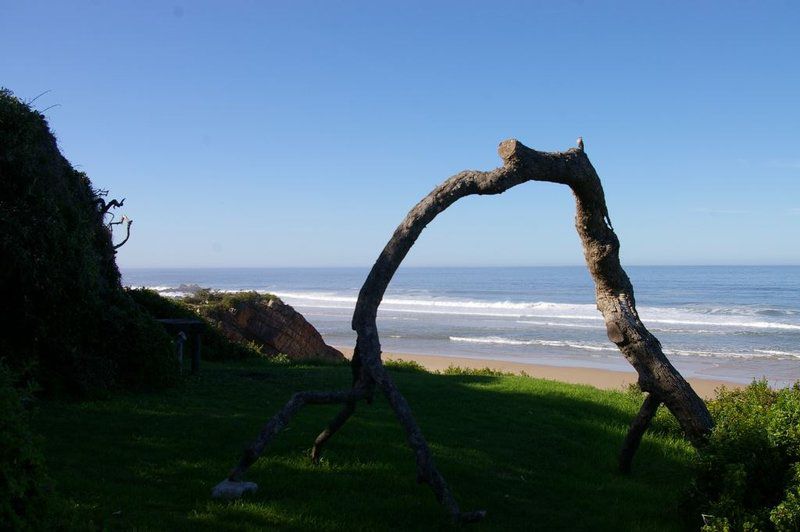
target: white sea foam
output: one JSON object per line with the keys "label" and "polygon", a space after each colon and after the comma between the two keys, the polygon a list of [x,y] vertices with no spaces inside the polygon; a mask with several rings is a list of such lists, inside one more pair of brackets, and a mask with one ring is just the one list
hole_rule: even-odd
{"label": "white sea foam", "polygon": [[[517,318],[532,324],[594,328],[595,326],[568,323],[586,321],[603,321],[594,304],[558,303],[541,301],[535,302],[489,301],[432,299],[419,299],[388,297],[383,300],[381,308],[388,311]],[[735,308],[696,309],[663,307],[641,307],[639,311],[644,324],[683,325],[709,327],[755,329],[772,329],[792,331],[800,331],[800,324],[761,320],[748,320],[745,316],[760,315],[758,310],[742,306],[738,315],[734,313]],[[315,292],[276,292],[279,297],[309,306],[315,306],[327,303],[342,303],[341,308],[352,308],[357,301],[357,297]],[[547,322],[547,320],[568,320],[565,322]],[[538,318],[546,323],[535,323]],[[790,311],[786,311],[786,316],[792,315]],[[712,332],[704,328],[703,333]]]}
{"label": "white sea foam", "polygon": [[[581,323],[603,321],[602,317],[593,304],[570,303],[555,303],[547,301],[526,302],[436,299],[420,299],[397,297],[386,297],[380,306],[383,311],[425,314],[450,314],[455,315],[516,318],[522,323],[555,327],[602,328],[600,324],[596,325]],[[799,313],[791,309],[763,309],[744,307],[687,308],[657,307],[641,307],[638,312],[645,325],[655,324],[700,327],[706,328],[690,330],[665,327],[653,329],[663,332],[709,333],[715,332],[708,327],[728,329],[770,329],[790,331],[800,331],[800,324],[781,321],[763,319],[769,317],[792,319]],[[292,304],[306,307],[351,309],[356,305],[357,297],[327,292],[272,292]],[[181,297],[189,294],[175,287],[165,286],[149,286],[167,297]],[[754,320],[746,318],[756,316],[762,319]],[[222,290],[226,292],[238,292],[242,290]]]}
{"label": "white sea foam", "polygon": [[[603,321],[602,317],[593,304],[558,303],[544,301],[530,302],[432,299],[420,299],[396,297],[387,297],[382,302],[381,311],[388,312],[516,318],[521,323],[554,327],[603,328],[601,324],[584,323]],[[748,307],[717,307],[708,309],[661,307],[641,307],[639,311],[642,321],[647,325],[655,324],[698,327],[694,329],[657,327],[653,329],[661,332],[696,333],[710,333],[732,329],[800,331],[800,324],[765,320],[764,317],[780,317],[785,319],[797,315],[795,310],[765,309],[756,309]],[[278,292],[272,292],[295,306],[338,309],[353,309],[357,300],[355,296],[321,292]],[[150,287],[168,297],[180,297],[188,294],[174,287],[162,286]],[[758,316],[763,319],[751,320],[747,316]],[[224,290],[228,292],[236,292],[240,290]]]}
{"label": "white sea foam", "polygon": [[604,326],[600,325],[592,325],[575,323],[559,322],[546,321],[526,320],[517,320],[516,323],[522,324],[526,324],[539,325],[553,327],[581,328],[588,329],[604,329]]}
{"label": "white sea foam", "polygon": [[449,340],[455,342],[486,344],[511,345],[517,346],[532,345],[551,347],[563,347],[583,350],[596,351],[617,351],[617,348],[602,345],[556,340],[543,340],[539,339],[525,340],[519,340],[495,336],[477,337],[462,337],[450,336]]}
{"label": "white sea foam", "polygon": [[[413,342],[418,338],[449,338],[449,342],[494,345],[499,353],[505,348],[511,352],[524,350],[527,345],[531,351],[550,351],[554,354],[619,357],[617,347],[605,341],[603,318],[594,304],[496,300],[492,301],[467,298],[428,297],[418,292],[405,294],[394,292],[383,300],[380,309],[381,320],[392,320],[394,330],[386,338],[404,342]],[[800,309],[772,308],[767,305],[719,306],[677,305],[673,307],[639,306],[640,319],[657,334],[667,333],[664,352],[669,356],[716,360],[754,359],[799,360],[800,351],[794,349],[800,328]],[[274,293],[309,316],[330,320],[344,317],[343,323],[349,324],[349,315],[357,302],[356,291],[287,291],[257,290]],[[148,286],[166,297],[183,297],[191,294],[187,286]],[[469,328],[475,336],[447,336],[446,329],[452,325]],[[416,327],[401,325],[407,321],[417,321],[423,324],[421,331],[408,333]],[[714,335],[720,341],[717,345],[709,338],[699,343],[700,335]],[[562,339],[525,338],[546,334]],[[435,332],[427,331],[427,327],[435,327]],[[244,290],[223,290],[227,292],[239,292]]]}
{"label": "white sea foam", "polygon": [[178,290],[166,289],[168,290],[163,290],[158,292],[162,296],[170,298],[183,298],[192,295],[191,293]]}
{"label": "white sea foam", "polygon": [[795,352],[776,350],[754,349],[755,352],[767,355],[783,357],[787,357],[800,358],[800,352]]}
{"label": "white sea foam", "polygon": [[[616,352],[618,348],[605,345],[566,341],[562,340],[545,340],[539,339],[523,340],[494,336],[472,337],[464,337],[450,336],[448,340],[455,342],[517,346],[535,346],[565,348],[592,351],[611,351]],[[755,349],[751,352],[718,351],[679,349],[664,349],[664,353],[669,356],[685,356],[727,358],[757,358],[761,357],[778,358],[800,358],[800,352],[793,352]]]}
{"label": "white sea foam", "polygon": [[648,329],[655,333],[664,333],[687,334],[728,334],[731,332],[722,328],[714,329],[683,328],[665,327],[652,327]]}
{"label": "white sea foam", "polygon": [[[695,320],[663,319],[657,319],[647,318],[642,311],[641,316],[643,322],[670,324],[687,325],[716,326],[724,327],[747,328],[781,329],[788,330],[796,330],[800,331],[800,325],[773,322],[759,321],[755,322],[733,321],[727,321],[723,320],[717,321]],[[676,310],[674,309],[662,309],[665,311]],[[648,309],[658,312],[660,309]]]}
{"label": "white sea foam", "polygon": [[[159,292],[170,291],[176,290],[175,289],[175,287],[169,286],[164,286],[159,285],[155,286],[147,286],[143,288]],[[132,287],[130,288],[134,288],[136,287]]]}

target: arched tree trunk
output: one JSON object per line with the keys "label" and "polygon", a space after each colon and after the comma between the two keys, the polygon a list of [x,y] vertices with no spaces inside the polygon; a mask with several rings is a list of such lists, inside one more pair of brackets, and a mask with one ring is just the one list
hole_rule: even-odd
{"label": "arched tree trunk", "polygon": [[[482,518],[483,512],[462,513],[433,461],[430,451],[406,401],[383,366],[376,320],[378,307],[395,272],[422,231],[436,216],[460,198],[471,195],[500,194],[517,185],[530,181],[545,181],[569,185],[576,199],[576,228],[581,239],[586,263],[595,283],[597,307],[604,317],[608,336],[639,374],[639,386],[649,395],[626,440],[628,444],[621,458],[629,465],[642,434],[659,404],[663,402],[676,417],[688,438],[696,445],[702,442],[711,428],[712,421],[705,404],[666,358],[659,342],[643,325],[636,310],[633,288],[619,261],[619,241],[611,224],[600,180],[582,148],[556,153],[537,152],[512,139],[501,143],[498,150],[504,165],[490,172],[464,171],[443,182],[415,206],[397,228],[375,263],[360,291],[351,326],[359,334],[352,363],[354,378],[353,392],[334,394],[329,402],[345,402],[345,407],[316,440],[312,456],[317,459],[321,446],[352,416],[357,399],[371,397],[374,386],[384,393],[405,431],[409,445],[415,453],[419,481],[428,483],[438,499],[457,521],[472,521]],[[244,471],[259,455],[265,445],[261,436],[245,455],[240,466],[230,475],[229,480],[241,480]],[[273,426],[282,425],[287,411],[296,412],[295,403],[291,402],[261,431],[274,436]]]}

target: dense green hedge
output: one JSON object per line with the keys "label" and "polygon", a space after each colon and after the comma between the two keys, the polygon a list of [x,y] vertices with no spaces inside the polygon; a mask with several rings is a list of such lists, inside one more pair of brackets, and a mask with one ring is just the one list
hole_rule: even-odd
{"label": "dense green hedge", "polygon": [[0,291],[2,298],[0,317],[4,332],[0,337],[0,354],[14,370],[36,378],[45,392],[84,395],[100,393],[113,388],[163,387],[176,379],[177,370],[173,346],[162,327],[141,311],[122,290],[110,233],[98,206],[98,196],[86,174],[75,170],[61,154],[43,116],[4,90],[0,90],[0,258]]}
{"label": "dense green hedge", "polygon": [[715,420],[715,426],[707,445],[699,450],[695,462],[695,477],[687,502],[690,514],[699,526],[701,513],[706,515],[704,530],[725,531],[731,530],[800,531],[800,383],[785,389],[773,390],[763,381],[754,383],[742,390],[724,391],[708,405]]}
{"label": "dense green hedge", "polygon": [[36,530],[46,528],[52,512],[52,493],[49,487],[49,481],[45,474],[44,463],[38,440],[31,432],[27,412],[22,405],[22,394],[17,390],[12,374],[4,364],[0,361],[0,530]]}

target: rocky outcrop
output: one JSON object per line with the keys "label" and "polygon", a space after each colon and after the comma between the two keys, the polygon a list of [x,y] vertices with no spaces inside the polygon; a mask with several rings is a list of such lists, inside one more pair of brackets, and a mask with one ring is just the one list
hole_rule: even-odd
{"label": "rocky outcrop", "polygon": [[253,342],[259,345],[262,352],[268,355],[284,354],[294,360],[317,360],[340,361],[346,360],[343,354],[325,343],[321,335],[303,316],[289,305],[276,298],[235,300],[228,308],[217,309],[213,316],[224,335],[235,342]]}

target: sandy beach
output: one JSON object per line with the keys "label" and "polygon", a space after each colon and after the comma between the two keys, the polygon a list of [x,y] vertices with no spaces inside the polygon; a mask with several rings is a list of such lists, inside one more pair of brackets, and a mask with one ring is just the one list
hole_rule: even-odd
{"label": "sandy beach", "polygon": [[[524,374],[533,377],[575,384],[586,384],[601,389],[623,390],[638,379],[634,370],[626,371],[618,371],[578,367],[567,367],[494,360],[424,354],[416,354],[383,352],[382,356],[384,360],[401,360],[417,362],[430,371],[440,371],[452,366],[477,369],[488,368],[509,373]],[[742,388],[742,384],[720,380],[689,378],[688,380],[696,392],[705,399],[713,398],[717,389],[722,386],[729,388]],[[352,355],[352,348],[337,347],[349,359]]]}

